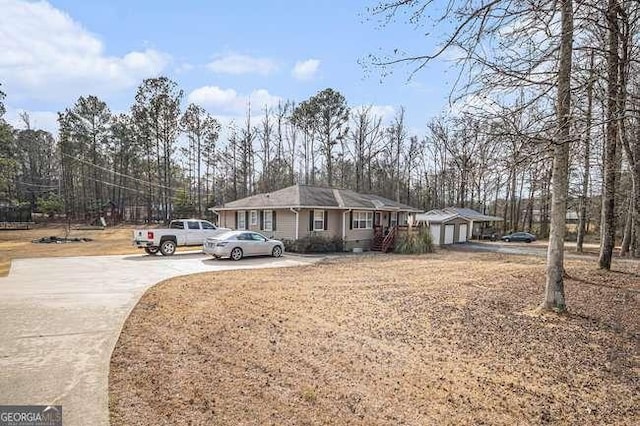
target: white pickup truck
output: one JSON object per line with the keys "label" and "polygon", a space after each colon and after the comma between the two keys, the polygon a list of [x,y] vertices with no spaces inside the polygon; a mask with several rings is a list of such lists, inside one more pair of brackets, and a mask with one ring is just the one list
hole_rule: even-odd
{"label": "white pickup truck", "polygon": [[155,229],[138,229],[133,231],[133,245],[139,248],[144,248],[145,252],[151,255],[156,255],[159,251],[162,255],[169,256],[174,254],[178,246],[202,246],[204,241],[209,237],[214,237],[222,233],[231,230],[227,228],[220,228],[209,222],[204,220],[194,219],[179,219],[170,222],[169,228]]}

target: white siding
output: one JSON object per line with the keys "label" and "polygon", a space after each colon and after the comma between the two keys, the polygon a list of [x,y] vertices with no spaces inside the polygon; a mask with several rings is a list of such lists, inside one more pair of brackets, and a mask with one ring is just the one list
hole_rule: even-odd
{"label": "white siding", "polygon": [[444,243],[445,245],[454,243],[454,238],[455,226],[456,225],[453,224],[449,225],[445,225],[445,230]]}
{"label": "white siding", "polygon": [[[276,229],[271,231],[265,231],[260,229],[260,218],[261,210],[257,210],[258,214],[258,224],[254,226],[248,225],[248,229],[261,233],[270,238],[295,240],[295,214],[289,210],[273,210],[275,217],[275,225]],[[236,219],[237,211],[224,211],[220,213],[220,220],[221,226],[233,229],[236,229]],[[301,236],[304,236],[303,227],[301,230]]]}
{"label": "white siding", "polygon": [[236,212],[234,211],[222,211],[221,213],[220,211],[219,221],[219,225],[222,227],[226,228],[235,229],[236,227],[235,220],[235,216]]}
{"label": "white siding", "polygon": [[466,224],[460,224],[459,227],[459,231],[458,242],[466,242],[467,240],[468,225]]}
{"label": "white siding", "polygon": [[347,223],[346,237],[345,239],[349,241],[352,240],[373,240],[373,229],[348,229],[348,225]]}
{"label": "white siding", "polygon": [[431,233],[431,235],[432,241],[434,245],[439,246],[441,243],[441,225],[439,224],[432,224],[428,226]]}

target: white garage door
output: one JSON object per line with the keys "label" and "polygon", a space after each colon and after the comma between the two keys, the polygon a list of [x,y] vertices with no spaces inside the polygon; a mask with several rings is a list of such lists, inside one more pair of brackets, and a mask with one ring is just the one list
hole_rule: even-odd
{"label": "white garage door", "polygon": [[461,224],[459,230],[459,237],[458,242],[466,242],[467,240],[467,224]]}
{"label": "white garage door", "polygon": [[454,231],[455,225],[445,225],[445,236],[444,243],[445,245],[454,243]]}
{"label": "white garage door", "polygon": [[438,224],[432,224],[429,226],[431,234],[432,242],[435,245],[440,245],[440,225]]}

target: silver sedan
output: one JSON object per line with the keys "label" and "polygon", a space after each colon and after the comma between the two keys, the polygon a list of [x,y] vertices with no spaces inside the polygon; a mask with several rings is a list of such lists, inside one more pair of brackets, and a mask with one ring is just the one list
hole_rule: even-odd
{"label": "silver sedan", "polygon": [[281,241],[267,238],[259,233],[248,231],[229,231],[215,237],[211,237],[206,239],[203,246],[203,252],[217,258],[230,258],[233,260],[239,260],[245,256],[271,255],[275,257],[280,257],[284,252],[284,245]]}

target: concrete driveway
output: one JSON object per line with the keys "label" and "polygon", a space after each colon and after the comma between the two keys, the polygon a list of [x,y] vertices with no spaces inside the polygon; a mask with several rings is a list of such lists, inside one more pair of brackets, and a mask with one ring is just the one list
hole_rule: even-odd
{"label": "concrete driveway", "polygon": [[303,257],[288,255],[281,258],[249,258],[236,262],[225,260],[214,260],[200,253],[189,253],[166,257],[145,255],[25,259],[14,261],[9,276],[0,280],[0,405],[63,405],[63,425],[108,425],[108,377],[110,357],[124,322],[131,310],[148,287],[164,279],[197,272],[298,266],[317,262],[320,257]]}

